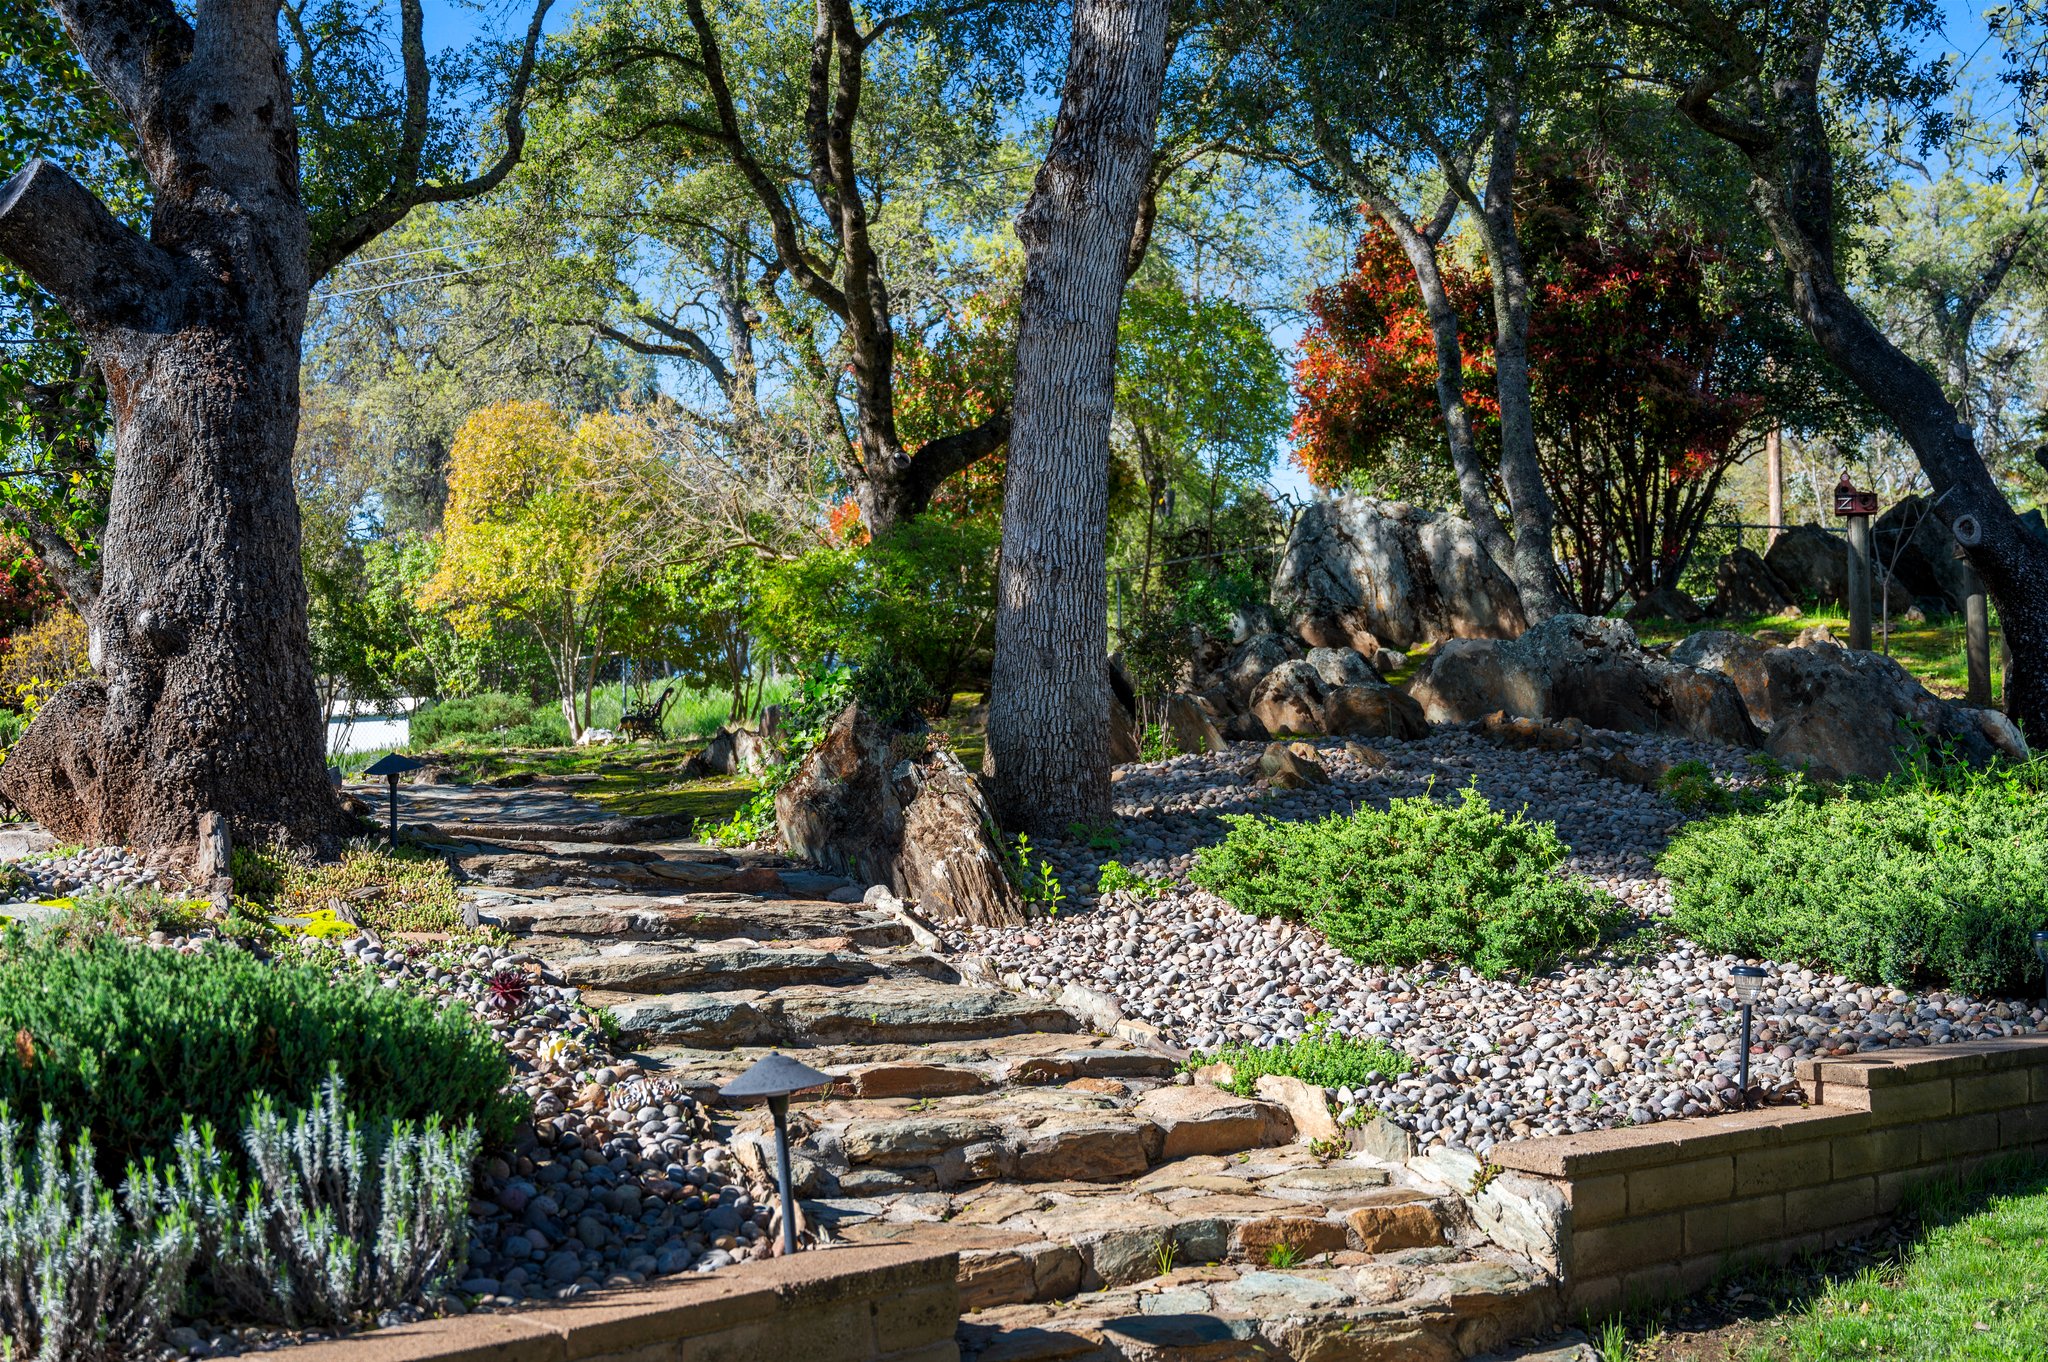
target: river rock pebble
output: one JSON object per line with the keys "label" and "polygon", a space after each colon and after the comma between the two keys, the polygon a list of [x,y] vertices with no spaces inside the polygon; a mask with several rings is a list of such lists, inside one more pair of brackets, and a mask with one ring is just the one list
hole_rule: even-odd
{"label": "river rock pebble", "polygon": [[6,899],[30,903],[61,897],[77,897],[99,891],[141,887],[159,887],[159,871],[143,866],[127,849],[116,847],[96,847],[71,850],[66,854],[46,853],[9,861],[21,878],[3,894]]}

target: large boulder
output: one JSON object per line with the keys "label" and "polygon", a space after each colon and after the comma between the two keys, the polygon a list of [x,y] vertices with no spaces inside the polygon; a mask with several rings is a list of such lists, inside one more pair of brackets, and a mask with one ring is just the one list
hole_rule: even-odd
{"label": "large boulder", "polygon": [[1350,647],[1339,648],[1317,647],[1309,651],[1305,660],[1316,672],[1325,687],[1377,684],[1380,678],[1371,663],[1356,650]]}
{"label": "large boulder", "polygon": [[1956,557],[1952,527],[1945,510],[1920,495],[1910,495],[1893,504],[1872,523],[1873,550],[1878,563],[1891,571],[1885,588],[1890,609],[1896,614],[1915,604],[1938,605],[1949,614],[1963,611],[1973,576],[1966,562]]}
{"label": "large boulder", "polygon": [[1723,558],[1716,569],[1716,592],[1713,602],[1713,614],[1723,618],[1777,615],[1797,605],[1794,595],[1769,567],[1764,557],[1745,547],[1738,547]]}
{"label": "large boulder", "polygon": [[1665,587],[1651,591],[1635,602],[1625,616],[1632,621],[1665,620],[1687,623],[1696,622],[1704,618],[1705,612],[1691,596],[1674,588]]}
{"label": "large boulder", "polygon": [[1195,697],[1180,693],[1167,695],[1164,704],[1164,722],[1177,750],[1186,753],[1210,753],[1228,751],[1228,746],[1202,703]]}
{"label": "large boulder", "polygon": [[1817,525],[1798,525],[1785,529],[1767,551],[1763,559],[1770,572],[1797,598],[1841,605],[1848,598],[1846,541]]}
{"label": "large boulder", "polygon": [[1401,503],[1340,494],[1313,502],[1298,516],[1276,571],[1272,594],[1275,605],[1304,640],[1316,646],[1353,647],[1371,657],[1382,645],[1399,650],[1452,638],[1515,637],[1525,626],[1515,585],[1487,555],[1469,521]]}
{"label": "large boulder", "polygon": [[2025,745],[2005,716],[1942,700],[1928,692],[1893,658],[1874,652],[1850,650],[1818,634],[1804,635],[1796,645],[1763,652],[1771,727],[1765,748],[1782,761],[1830,778],[1881,778],[1899,770],[1921,744],[1977,765],[1999,756],[2024,760]]}
{"label": "large boulder", "polygon": [[1267,632],[1254,634],[1234,649],[1218,674],[1219,681],[1241,708],[1249,704],[1253,693],[1269,673],[1282,664],[1300,657],[1300,651],[1291,640],[1280,634]]}
{"label": "large boulder", "polygon": [[778,830],[789,853],[863,883],[888,885],[898,896],[915,901],[928,916],[983,925],[1018,925],[1027,920],[1026,909],[1006,874],[1002,853],[991,832],[996,822],[978,782],[921,724],[908,729],[888,727],[867,716],[857,703],[844,710],[774,798]]}
{"label": "large boulder", "polygon": [[1626,622],[1568,614],[1553,618],[1513,640],[1456,639],[1440,645],[1426,658],[1410,683],[1410,692],[1430,722],[1474,722],[1494,713],[1539,720],[1574,718],[1594,727],[1627,732],[1665,734],[1734,745],[1755,746],[1761,741],[1733,682],[1719,674],[1676,663],[1643,650]]}
{"label": "large boulder", "polygon": [[1736,686],[1752,720],[1762,727],[1772,722],[1773,714],[1764,657],[1771,651],[1771,646],[1739,632],[1720,630],[1705,630],[1682,639],[1668,655],[1674,663],[1718,673],[1729,678]]}
{"label": "large boulder", "polygon": [[1249,711],[1270,734],[1317,734],[1324,732],[1323,703],[1325,688],[1315,667],[1303,659],[1281,663],[1263,678],[1252,694]]}
{"label": "large boulder", "polygon": [[1409,740],[1428,736],[1428,724],[1421,706],[1407,693],[1381,682],[1366,685],[1346,685],[1329,690],[1323,701],[1323,731],[1332,736],[1355,737],[1388,737]]}

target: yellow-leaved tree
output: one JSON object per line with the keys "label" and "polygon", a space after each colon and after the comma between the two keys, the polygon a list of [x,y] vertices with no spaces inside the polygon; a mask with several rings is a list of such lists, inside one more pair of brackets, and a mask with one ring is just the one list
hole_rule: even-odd
{"label": "yellow-leaved tree", "polygon": [[577,421],[543,401],[502,403],[471,414],[453,443],[438,571],[422,587],[420,605],[445,611],[457,631],[475,637],[509,625],[528,629],[548,656],[570,736],[578,739],[589,725],[590,695],[605,654],[606,635],[619,621],[623,600],[639,574],[647,526],[636,492],[646,484],[656,458],[654,442],[644,423],[630,416],[598,414]]}

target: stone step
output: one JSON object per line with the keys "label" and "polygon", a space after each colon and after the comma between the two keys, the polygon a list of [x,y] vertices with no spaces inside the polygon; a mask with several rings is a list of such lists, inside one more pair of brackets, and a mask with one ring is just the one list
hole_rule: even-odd
{"label": "stone step", "polygon": [[804,984],[851,984],[882,977],[916,977],[947,984],[959,983],[958,973],[939,956],[918,952],[869,953],[798,946],[766,946],[734,942],[688,946],[632,942],[593,954],[555,960],[552,967],[565,983],[584,988],[642,994],[776,989]]}
{"label": "stone step", "polygon": [[[914,1044],[858,1044],[817,1046],[805,1051],[804,1062],[841,1080],[835,1095],[867,1100],[936,1098],[988,1091],[1004,1085],[1046,1086],[1086,1079],[1112,1080],[1147,1086],[1169,1081],[1179,1066],[1175,1058],[1118,1038],[1058,1033],[1023,1032],[1014,1035]],[[644,1066],[693,1089],[715,1091],[772,1051],[759,1047],[708,1049],[658,1046],[639,1055]]]}
{"label": "stone step", "polygon": [[1029,1032],[1074,1032],[1080,1024],[1070,1013],[1054,1004],[996,990],[931,983],[884,980],[846,989],[817,985],[792,986],[769,993],[756,990],[652,995],[599,992],[585,994],[586,1002],[610,1008],[623,1036],[634,1044],[703,1047],[766,1045],[914,1044],[965,1040]]}
{"label": "stone step", "polygon": [[1275,1269],[1235,1264],[1178,1267],[1142,1282],[1076,1301],[998,1307],[964,1318],[957,1335],[963,1362],[1272,1362],[1305,1359],[1328,1362],[1455,1362],[1552,1327],[1561,1312],[1554,1286],[1539,1268],[1508,1255],[1480,1250],[1443,1260],[1375,1261],[1354,1266]]}
{"label": "stone step", "polygon": [[766,899],[750,895],[677,892],[672,895],[616,895],[580,896],[491,903],[480,908],[480,920],[514,933],[596,940],[722,940],[742,937],[759,941],[798,941],[843,937],[852,945],[870,949],[911,946],[914,938],[908,925],[892,915],[855,905],[800,899]]}
{"label": "stone step", "polygon": [[1291,1142],[1296,1131],[1284,1107],[1205,1086],[1141,1086],[1135,1081],[1085,1077],[1057,1087],[1006,1087],[995,1091],[909,1101],[826,1097],[801,1106],[802,1153],[819,1167],[817,1182],[831,1184],[840,1193],[868,1197],[944,1192],[969,1184],[992,1182],[1120,1182],[1143,1176],[1153,1165],[1194,1154],[1234,1155]]}
{"label": "stone step", "polygon": [[[642,859],[647,854],[637,848],[617,848],[610,854],[567,854],[473,845],[446,849],[448,857],[460,878],[472,883],[510,888],[553,886],[610,889],[633,887],[664,887],[691,891],[760,894],[817,893],[819,878],[814,872],[781,870],[774,867],[704,859]],[[847,882],[833,879],[826,882],[825,890]]]}
{"label": "stone step", "polygon": [[915,1244],[960,1252],[963,1307],[970,1310],[1063,1299],[1081,1292],[1126,1287],[1158,1276],[1164,1269],[1232,1262],[1261,1266],[1316,1262],[1353,1266],[1396,1261],[1444,1259],[1483,1246],[1454,1203],[1409,1186],[1389,1185],[1398,1171],[1360,1160],[1322,1165],[1298,1146],[1252,1152],[1247,1159],[1200,1156],[1163,1165],[1140,1179],[1098,1187],[1073,1182],[999,1183],[963,1191],[881,1199],[825,1198],[806,1200],[807,1214],[844,1242]]}

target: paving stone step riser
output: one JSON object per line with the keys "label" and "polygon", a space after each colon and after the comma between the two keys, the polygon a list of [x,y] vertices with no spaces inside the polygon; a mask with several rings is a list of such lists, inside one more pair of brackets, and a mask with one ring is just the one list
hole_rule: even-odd
{"label": "paving stone step riser", "polygon": [[821,905],[802,900],[743,899],[730,896],[678,895],[672,905],[635,896],[629,906],[608,906],[602,903],[576,904],[492,905],[481,910],[480,919],[518,935],[606,942],[716,940],[796,941],[842,937],[862,949],[898,949],[914,945],[913,932],[901,921],[853,911],[842,905]]}
{"label": "paving stone step riser", "polygon": [[650,950],[643,953],[593,955],[555,961],[554,970],[567,983],[578,987],[651,995],[685,992],[727,992],[747,990],[769,990],[798,985],[857,986],[879,978],[958,984],[959,976],[942,958],[923,954],[865,956],[852,953],[795,948],[778,950],[750,949],[722,951]]}
{"label": "paving stone step riser", "polygon": [[1049,1297],[1037,1304],[982,1307],[964,1316],[958,1336],[964,1362],[1253,1362],[1461,1362],[1551,1326],[1561,1314],[1554,1285],[1525,1263],[1474,1259],[1406,1270],[1372,1268],[1356,1274],[1339,1271],[1243,1271],[1226,1267],[1180,1269],[1135,1286],[1113,1287],[1098,1297]]}
{"label": "paving stone step riser", "polygon": [[758,1045],[934,1044],[990,1039],[1030,1032],[1072,1032],[1080,1029],[1075,1017],[1056,1006],[1004,994],[923,982],[881,981],[850,990],[805,985],[763,995],[740,997],[712,994],[681,994],[664,997],[593,995],[592,1000],[611,1007],[623,1037],[636,1044],[713,1048]]}

